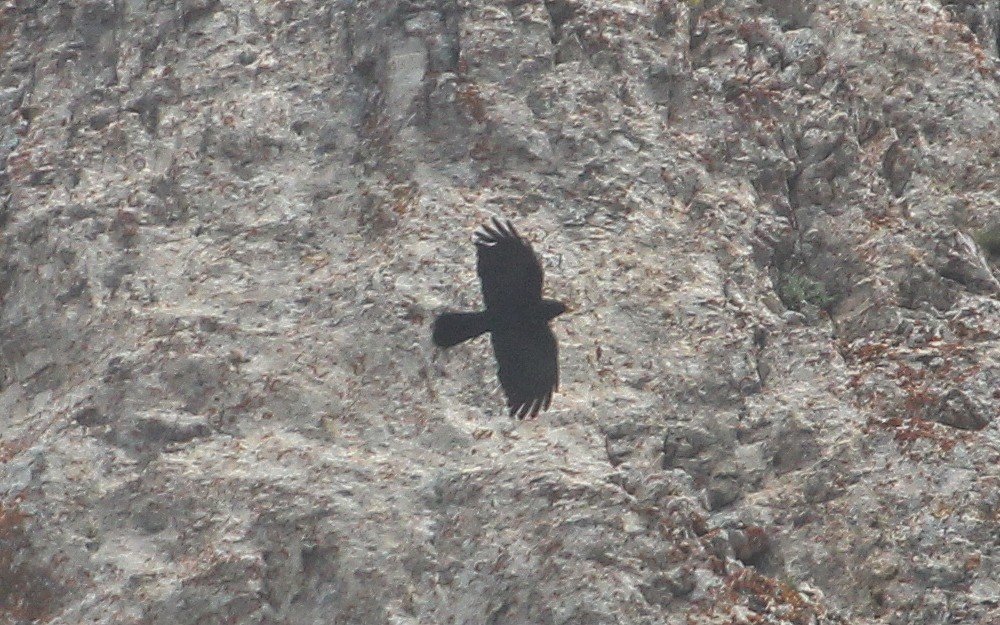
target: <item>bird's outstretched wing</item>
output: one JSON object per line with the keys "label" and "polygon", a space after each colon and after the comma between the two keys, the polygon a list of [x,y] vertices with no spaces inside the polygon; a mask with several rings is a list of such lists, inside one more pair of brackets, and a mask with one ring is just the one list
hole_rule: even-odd
{"label": "bird's outstretched wing", "polygon": [[491,332],[491,339],[495,355],[499,366],[498,375],[506,396],[510,415],[522,419],[528,416],[535,418],[541,410],[548,409],[553,394],[558,388],[558,351],[556,339],[548,324],[543,321]]}
{"label": "bird's outstretched wing", "polygon": [[542,295],[543,269],[530,244],[519,235],[509,220],[502,221],[493,216],[491,224],[484,225],[473,235],[477,253],[477,270],[481,283],[484,300],[488,312],[495,315],[526,310],[538,304]]}

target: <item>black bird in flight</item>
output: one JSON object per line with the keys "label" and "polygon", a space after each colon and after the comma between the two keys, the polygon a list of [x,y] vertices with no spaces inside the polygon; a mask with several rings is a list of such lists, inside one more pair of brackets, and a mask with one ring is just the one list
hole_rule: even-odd
{"label": "black bird in flight", "polygon": [[536,417],[540,410],[548,409],[553,393],[558,387],[558,351],[556,339],[548,322],[568,309],[562,302],[542,298],[543,269],[530,244],[519,235],[511,222],[493,217],[491,224],[484,225],[475,232],[473,239],[477,253],[477,268],[486,309],[479,312],[445,312],[434,321],[433,342],[440,347],[450,347],[489,331],[498,367],[498,375],[507,398],[510,415],[522,419],[527,416]]}

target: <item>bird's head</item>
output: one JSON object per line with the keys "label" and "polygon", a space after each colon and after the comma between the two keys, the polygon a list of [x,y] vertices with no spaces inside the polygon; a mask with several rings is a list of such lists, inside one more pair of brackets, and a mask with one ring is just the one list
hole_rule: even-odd
{"label": "bird's head", "polygon": [[561,302],[549,299],[543,299],[541,308],[543,316],[547,321],[568,311],[569,310],[567,306]]}

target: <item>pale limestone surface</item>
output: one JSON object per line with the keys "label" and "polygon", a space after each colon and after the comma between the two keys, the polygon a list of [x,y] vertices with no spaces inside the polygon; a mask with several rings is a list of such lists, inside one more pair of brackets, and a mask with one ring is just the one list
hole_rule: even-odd
{"label": "pale limestone surface", "polygon": [[[976,234],[997,220],[1000,143],[995,23],[987,3],[854,0],[481,2],[469,0],[15,3],[0,6],[0,611],[0,622],[391,624],[1000,623],[998,359],[1000,281]],[[435,353],[429,324],[439,310],[480,305],[470,232],[493,213],[510,217],[533,242],[547,270],[547,291],[574,309],[553,323],[561,345],[561,387],[550,411],[523,424],[506,419],[487,339]]]}

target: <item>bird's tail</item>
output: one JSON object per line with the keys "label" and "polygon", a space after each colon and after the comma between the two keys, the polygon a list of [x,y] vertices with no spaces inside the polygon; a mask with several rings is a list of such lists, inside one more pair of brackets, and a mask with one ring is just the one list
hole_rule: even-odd
{"label": "bird's tail", "polygon": [[435,345],[442,347],[450,347],[480,335],[489,329],[485,313],[481,312],[460,313],[450,312],[445,312],[436,319],[433,326],[433,341]]}

